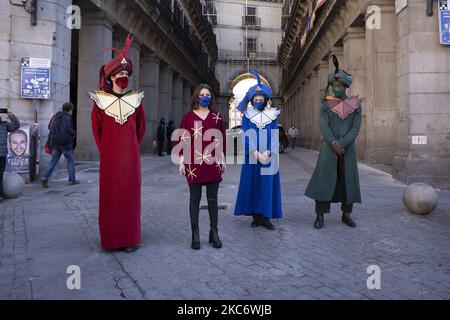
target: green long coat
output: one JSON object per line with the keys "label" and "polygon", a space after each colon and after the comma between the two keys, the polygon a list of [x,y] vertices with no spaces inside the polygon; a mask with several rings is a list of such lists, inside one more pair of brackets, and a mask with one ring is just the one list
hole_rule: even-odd
{"label": "green long coat", "polygon": [[[320,154],[314,172],[306,190],[305,195],[317,201],[332,202],[343,202],[347,204],[356,203],[361,203],[360,188],[355,145],[355,141],[360,130],[361,122],[361,105],[345,119],[341,119],[322,102],[320,113],[320,125],[322,136]],[[345,149],[345,179],[346,195],[347,199],[341,199],[342,194],[341,190],[336,190],[337,178],[337,169],[338,157],[331,145],[334,140],[338,140]]]}

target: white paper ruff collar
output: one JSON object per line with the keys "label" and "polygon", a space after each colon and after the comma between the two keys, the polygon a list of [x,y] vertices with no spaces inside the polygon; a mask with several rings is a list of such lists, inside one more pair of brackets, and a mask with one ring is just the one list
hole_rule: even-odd
{"label": "white paper ruff collar", "polygon": [[89,93],[89,97],[93,100],[100,109],[104,110],[106,114],[114,118],[116,122],[122,125],[127,121],[127,118],[135,112],[135,109],[139,107],[144,96],[144,92],[133,91],[119,98],[112,94],[107,93],[103,91],[97,91],[94,93]]}
{"label": "white paper ruff collar", "polygon": [[263,110],[258,110],[254,108],[247,108],[244,114],[247,118],[259,128],[261,129],[263,128],[277,118],[281,111],[275,108],[270,107]]}

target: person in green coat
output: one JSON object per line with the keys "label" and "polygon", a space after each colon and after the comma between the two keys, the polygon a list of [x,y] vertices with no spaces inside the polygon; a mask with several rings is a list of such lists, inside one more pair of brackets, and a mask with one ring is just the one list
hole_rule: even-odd
{"label": "person in green coat", "polygon": [[[316,201],[315,210],[317,217],[314,225],[315,229],[322,229],[324,222],[324,214],[329,213],[331,203],[341,203],[342,217],[342,222],[351,227],[356,227],[356,224],[350,216],[352,212],[354,203],[361,203],[360,188],[355,145],[355,141],[359,133],[361,124],[361,107],[359,97],[348,97],[345,90],[352,85],[352,76],[343,70],[339,69],[339,63],[333,54],[334,63],[336,68],[334,72],[328,75],[328,85],[320,107],[320,125],[322,136],[320,152],[314,172],[305,192],[306,196]],[[331,85],[334,96],[327,96],[328,89]]]}

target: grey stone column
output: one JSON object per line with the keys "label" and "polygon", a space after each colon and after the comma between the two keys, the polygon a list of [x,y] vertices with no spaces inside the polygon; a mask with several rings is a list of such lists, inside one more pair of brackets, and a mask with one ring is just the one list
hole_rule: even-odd
{"label": "grey stone column", "polygon": [[144,52],[140,75],[140,82],[141,88],[144,92],[144,106],[146,114],[146,123],[147,131],[140,149],[144,152],[153,152],[153,141],[156,137],[157,126],[159,122],[160,105],[159,102],[159,71],[160,67],[159,60],[155,57]]}
{"label": "grey stone column", "polygon": [[320,116],[320,108],[321,88],[324,86],[320,82],[319,71],[320,73],[321,63],[313,72],[311,80],[312,82],[312,98],[311,121],[311,128],[310,126],[311,134],[311,142],[310,149],[318,149],[320,145],[320,122],[319,118]]}
{"label": "grey stone column", "polygon": [[289,126],[291,110],[292,110],[294,103],[295,94],[293,94],[287,99],[284,110],[282,110],[282,123],[285,128]]}
{"label": "grey stone column", "polygon": [[79,32],[79,51],[78,80],[77,133],[77,139],[76,158],[79,160],[99,160],[98,150],[93,137],[91,127],[91,115],[93,103],[88,96],[88,92],[93,92],[98,89],[99,71],[102,65],[109,61],[112,57],[112,52],[102,50],[112,46],[112,28],[113,22],[103,13],[86,12],[83,16],[83,20],[82,27]]}
{"label": "grey stone column", "polygon": [[366,71],[367,66],[366,59],[366,36],[364,27],[358,28],[348,28],[343,39],[344,60],[346,65],[347,71],[352,74],[353,79],[353,83],[351,87],[348,91],[348,95],[359,95],[360,98],[364,98],[366,93]]}
{"label": "grey stone column", "polygon": [[364,109],[367,115],[366,128],[367,132],[366,151],[363,157],[371,163],[377,163],[389,165],[393,164],[393,158],[396,148],[396,128],[397,124],[396,117],[397,72],[396,59],[396,29],[397,31],[394,3],[390,1],[381,1],[373,3],[380,6],[381,10],[381,17],[382,29],[370,29],[366,27],[365,33],[366,37],[366,76],[367,82],[366,92],[367,100],[366,98]]}
{"label": "grey stone column", "polygon": [[188,81],[184,81],[183,86],[183,94],[182,105],[183,115],[189,111],[190,110],[191,94],[191,86]]}
{"label": "grey stone column", "polygon": [[175,125],[180,123],[183,111],[182,109],[183,89],[183,79],[178,75],[173,78],[172,106],[171,119],[172,120],[173,120]]}
{"label": "grey stone column", "polygon": [[159,118],[164,117],[167,123],[171,117],[172,107],[172,99],[173,77],[173,70],[168,66],[160,66],[159,81],[159,108],[160,112],[158,112]]}
{"label": "grey stone column", "polygon": [[133,41],[133,42],[130,47],[128,52],[127,55],[131,60],[133,64],[133,71],[132,75],[129,80],[129,88],[135,90],[141,89],[140,88],[140,81],[141,63],[140,59],[141,55],[140,51],[141,51],[140,45]]}
{"label": "grey stone column", "polygon": [[[303,108],[304,104],[302,104],[301,97],[301,88],[297,88],[293,95],[290,111],[289,109],[289,117],[286,126],[287,130],[292,124],[292,123],[296,123],[296,124],[298,128],[301,124],[301,116],[300,116],[303,111],[302,107]],[[299,144],[300,140],[298,140]]]}
{"label": "grey stone column", "polygon": [[[357,95],[362,101],[362,111],[363,109],[361,128],[360,132],[356,141],[358,158],[363,158],[366,153],[366,139],[367,141],[366,130],[367,113],[366,104],[366,91],[367,87],[366,76],[367,71],[366,54],[366,37],[364,27],[358,28],[348,28],[343,40],[344,56],[345,62],[346,60],[347,71],[352,74],[353,79],[353,83],[351,87],[348,91],[348,96]],[[374,136],[369,138],[374,139]]]}
{"label": "grey stone column", "polygon": [[[305,107],[304,97],[303,92],[304,94],[304,82],[302,82],[299,87],[299,88],[295,90],[293,95],[292,102],[293,102],[292,109],[293,116],[289,120],[287,124],[288,129],[292,123],[295,123],[300,132],[303,133],[304,129],[303,123],[304,105]],[[303,146],[304,138],[303,134],[300,134],[297,140],[297,143],[299,146]]]}
{"label": "grey stone column", "polygon": [[329,60],[321,60],[318,67],[317,82],[318,84],[319,94],[317,98],[317,112],[319,113],[316,117],[314,121],[316,126],[313,126],[314,134],[318,138],[318,143],[316,147],[318,150],[320,147],[320,142],[322,135],[320,128],[320,104],[321,100],[320,100],[323,96],[327,94],[325,91],[327,87],[328,79],[328,75],[330,71],[330,64]]}
{"label": "grey stone column", "polygon": [[314,107],[315,102],[313,98],[314,98],[314,90],[312,74],[310,74],[306,81],[306,103],[303,116],[304,118],[304,127],[303,134],[305,138],[305,147],[309,149],[312,145],[312,128],[313,124],[312,117],[312,110]]}

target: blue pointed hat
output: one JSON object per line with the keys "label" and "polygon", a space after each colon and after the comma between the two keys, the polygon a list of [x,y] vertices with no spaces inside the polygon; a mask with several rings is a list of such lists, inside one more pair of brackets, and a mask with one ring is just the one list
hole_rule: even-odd
{"label": "blue pointed hat", "polygon": [[266,85],[261,83],[260,75],[255,71],[251,71],[250,73],[255,76],[255,77],[257,81],[257,85],[253,86],[254,87],[249,88],[248,92],[252,99],[256,96],[258,95],[262,95],[263,96],[267,99],[271,99],[271,96],[272,92],[270,87]]}

